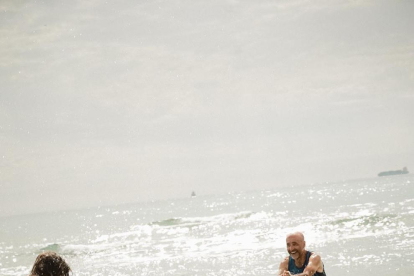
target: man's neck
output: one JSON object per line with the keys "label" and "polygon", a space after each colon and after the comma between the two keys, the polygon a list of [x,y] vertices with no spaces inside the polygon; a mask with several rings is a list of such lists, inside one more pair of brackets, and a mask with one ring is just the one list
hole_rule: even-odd
{"label": "man's neck", "polygon": [[303,250],[300,255],[299,258],[298,257],[295,261],[295,266],[299,268],[303,266],[306,260],[306,250]]}

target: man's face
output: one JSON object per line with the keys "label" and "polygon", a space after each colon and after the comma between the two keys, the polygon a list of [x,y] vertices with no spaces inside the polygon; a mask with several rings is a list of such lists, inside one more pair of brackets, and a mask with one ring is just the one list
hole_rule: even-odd
{"label": "man's face", "polygon": [[286,239],[287,250],[289,254],[293,259],[297,259],[301,254],[305,247],[305,242],[303,238],[299,235],[292,234],[294,235],[289,235]]}

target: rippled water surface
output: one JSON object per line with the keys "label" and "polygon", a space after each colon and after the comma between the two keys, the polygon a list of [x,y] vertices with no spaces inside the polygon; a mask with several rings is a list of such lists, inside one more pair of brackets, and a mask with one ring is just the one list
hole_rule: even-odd
{"label": "rippled water surface", "polygon": [[299,230],[304,232],[308,248],[321,254],[328,275],[410,275],[414,268],[414,175],[399,176],[340,182],[265,191],[244,192],[213,196],[199,196],[194,198],[117,206],[83,210],[0,218],[0,275],[27,275],[37,254],[43,250],[53,250],[61,254],[71,266],[75,275],[276,275],[279,262],[286,256],[285,237],[288,232]]}

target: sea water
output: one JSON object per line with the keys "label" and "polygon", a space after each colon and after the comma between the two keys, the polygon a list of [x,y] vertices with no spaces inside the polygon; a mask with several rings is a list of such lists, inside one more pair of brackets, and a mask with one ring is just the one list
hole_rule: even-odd
{"label": "sea water", "polygon": [[28,275],[37,254],[46,250],[57,251],[69,263],[75,275],[276,275],[279,264],[287,254],[285,244],[286,234],[293,231],[304,231],[308,249],[318,252],[322,257],[328,275],[413,275],[414,263],[414,175],[397,176],[284,188],[264,191],[254,191],[204,196],[175,200],[131,204],[127,205],[9,217],[0,218],[0,275]]}

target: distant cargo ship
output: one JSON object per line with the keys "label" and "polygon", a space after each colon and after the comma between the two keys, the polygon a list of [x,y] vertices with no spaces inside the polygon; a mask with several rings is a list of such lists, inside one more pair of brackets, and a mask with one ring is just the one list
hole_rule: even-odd
{"label": "distant cargo ship", "polygon": [[405,167],[401,170],[387,171],[381,172],[377,175],[381,177],[382,176],[387,176],[396,175],[407,174],[410,172],[407,169],[407,167]]}

